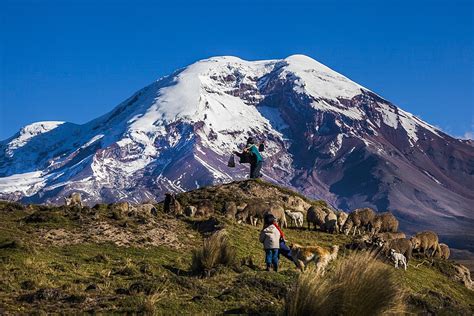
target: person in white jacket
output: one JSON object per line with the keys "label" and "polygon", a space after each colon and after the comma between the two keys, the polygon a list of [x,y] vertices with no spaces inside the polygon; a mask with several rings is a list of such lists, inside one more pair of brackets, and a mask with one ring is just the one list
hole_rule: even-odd
{"label": "person in white jacket", "polygon": [[275,221],[275,217],[273,215],[265,217],[264,227],[261,231],[259,240],[263,244],[265,252],[265,256],[266,270],[270,272],[270,267],[274,266],[273,267],[274,271],[278,271],[279,250],[280,246],[280,241],[281,235],[278,229],[273,223]]}

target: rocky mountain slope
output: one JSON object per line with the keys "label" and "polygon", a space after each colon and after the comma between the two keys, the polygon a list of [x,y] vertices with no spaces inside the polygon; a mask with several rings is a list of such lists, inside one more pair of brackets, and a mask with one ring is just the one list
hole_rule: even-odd
{"label": "rocky mountain slope", "polygon": [[155,82],[136,93],[105,115],[83,125],[60,122],[42,122],[29,125],[12,137],[0,143],[0,193],[2,198],[32,202],[57,202],[73,191],[80,191],[87,202],[127,200],[131,201],[160,200],[166,191],[183,191],[206,185],[246,178],[247,169],[243,166],[232,169],[226,166],[230,154],[251,135],[266,142],[264,174],[267,180],[296,189],[309,196],[321,198],[342,209],[369,206],[381,211],[389,209],[399,217],[403,228],[410,231],[433,228],[465,247],[473,248],[474,162],[474,149],[470,143],[451,137],[365,88],[307,56],[295,55],[282,60],[247,61],[234,57],[216,57],[197,62]]}

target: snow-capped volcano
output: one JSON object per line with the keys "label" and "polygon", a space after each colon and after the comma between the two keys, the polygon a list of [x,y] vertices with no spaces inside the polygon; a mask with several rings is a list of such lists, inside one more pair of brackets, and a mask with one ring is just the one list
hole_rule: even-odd
{"label": "snow-capped volcano", "polygon": [[80,191],[88,203],[122,200],[139,201],[161,198],[165,192],[187,190],[206,185],[246,178],[247,167],[227,168],[229,154],[252,136],[266,142],[264,174],[266,178],[280,184],[293,187],[310,196],[326,199],[339,208],[348,209],[365,206],[396,212],[406,228],[435,227],[447,234],[473,222],[472,209],[474,202],[474,148],[468,144],[445,134],[411,114],[402,110],[374,93],[307,56],[295,55],[282,60],[247,61],[234,57],[217,57],[199,61],[157,81],[137,92],[110,112],[84,125],[60,122],[40,122],[28,126],[12,137],[0,143],[0,193],[3,197],[39,202],[55,202],[72,191]]}

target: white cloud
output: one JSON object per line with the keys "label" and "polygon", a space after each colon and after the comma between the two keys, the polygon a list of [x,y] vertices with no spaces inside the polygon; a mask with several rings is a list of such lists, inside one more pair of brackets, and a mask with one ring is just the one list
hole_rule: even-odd
{"label": "white cloud", "polygon": [[474,132],[472,131],[466,131],[462,137],[460,138],[474,140]]}

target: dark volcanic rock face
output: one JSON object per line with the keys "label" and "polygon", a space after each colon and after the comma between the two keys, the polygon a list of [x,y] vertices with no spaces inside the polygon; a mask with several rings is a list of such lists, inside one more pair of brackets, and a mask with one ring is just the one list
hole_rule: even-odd
{"label": "dark volcanic rock face", "polygon": [[345,210],[368,206],[380,211],[391,210],[401,219],[402,228],[411,232],[422,229],[435,229],[448,238],[474,240],[472,229],[474,197],[474,149],[472,142],[455,139],[397,107],[374,93],[306,56],[296,55],[283,60],[250,62],[233,57],[218,57],[198,62],[156,82],[138,92],[107,114],[84,125],[58,122],[39,122],[26,127],[11,138],[0,143],[0,194],[4,198],[38,202],[58,202],[72,191],[80,191],[89,205],[101,201],[129,200],[133,201],[160,200],[165,192],[189,190],[202,186],[246,178],[247,166],[227,167],[228,156],[251,135],[266,142],[264,175],[268,180],[294,188],[307,195],[324,199]]}

